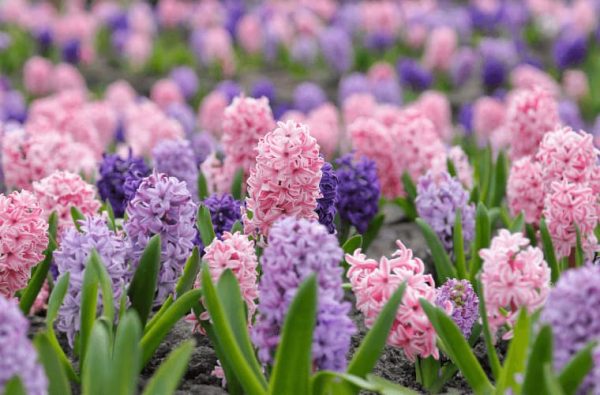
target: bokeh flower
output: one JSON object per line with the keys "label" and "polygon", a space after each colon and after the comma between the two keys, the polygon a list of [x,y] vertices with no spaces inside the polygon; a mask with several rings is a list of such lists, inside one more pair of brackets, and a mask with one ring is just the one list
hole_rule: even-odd
{"label": "bokeh flower", "polygon": [[335,233],[335,226],[334,221],[337,210],[336,207],[338,191],[338,178],[335,171],[330,163],[325,162],[321,170],[322,171],[322,175],[319,186],[322,197],[318,198],[316,211],[318,215],[319,222],[327,228],[330,233]]}
{"label": "bokeh flower", "polygon": [[198,168],[195,155],[190,143],[186,140],[163,140],[156,145],[152,151],[152,157],[156,171],[178,179],[184,182],[194,201],[198,201]]}

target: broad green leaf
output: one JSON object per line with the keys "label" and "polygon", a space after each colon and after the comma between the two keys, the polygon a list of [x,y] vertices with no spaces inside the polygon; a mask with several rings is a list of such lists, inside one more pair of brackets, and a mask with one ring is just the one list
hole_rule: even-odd
{"label": "broad green leaf", "polygon": [[575,263],[576,267],[581,267],[584,263],[584,254],[582,244],[581,233],[579,228],[577,224],[575,224],[576,236],[575,260]]}
{"label": "broad green leaf", "polygon": [[46,333],[38,333],[35,337],[34,342],[39,358],[39,360],[43,366],[48,380],[48,395],[71,395],[71,387],[64,369],[63,365],[60,360],[60,356],[56,354],[54,349]]}
{"label": "broad green leaf", "polygon": [[27,395],[27,392],[21,379],[19,376],[15,376],[6,382],[5,387],[5,391],[4,395]]}
{"label": "broad green leaf", "polygon": [[110,373],[111,359],[109,353],[112,348],[108,331],[106,326],[102,320],[96,320],[92,329],[88,348],[85,354],[82,372],[82,395],[104,395],[108,393],[108,389],[110,377]]}
{"label": "broad green leaf", "polygon": [[209,209],[204,205],[200,205],[198,210],[197,221],[197,226],[200,232],[201,238],[204,246],[209,246],[216,236],[215,234]]}
{"label": "broad green leaf", "polygon": [[370,223],[362,237],[363,237],[362,242],[362,247],[363,251],[366,251],[373,241],[374,241],[383,225],[386,216],[382,213],[377,215],[376,215]]}
{"label": "broad green leaf", "polygon": [[525,231],[526,235],[530,241],[530,245],[535,247],[536,246],[537,246],[537,233],[533,225],[526,222],[525,227]]}
{"label": "broad green leaf", "polygon": [[525,221],[524,222],[524,217],[523,212],[520,212],[517,217],[515,217],[511,224],[509,228],[510,232],[514,233],[519,232],[523,233],[523,229]]}
{"label": "broad green leaf", "polygon": [[224,312],[224,308],[218,296],[206,264],[201,272],[202,284],[202,290],[204,297],[204,301],[213,323],[215,336],[223,353],[231,359],[231,367],[240,382],[244,388],[245,392],[252,395],[259,394],[265,394],[266,389],[261,383],[261,379],[256,376],[251,366],[247,363],[241,350],[235,339],[234,334]]}
{"label": "broad green leaf", "polygon": [[144,328],[143,333],[145,334],[151,330],[164,314],[171,306],[173,303],[173,295],[168,295],[167,299],[163,302],[160,308],[157,312],[153,314],[152,318],[148,321]]}
{"label": "broad green leaf", "polygon": [[501,365],[497,353],[489,324],[486,305],[484,296],[483,287],[479,279],[471,284],[473,284],[479,299],[479,310],[482,323],[482,329],[484,336],[484,340],[486,347],[488,360],[494,377],[499,379],[501,372]]}
{"label": "broad green leaf", "polygon": [[407,388],[378,376],[372,375],[367,375],[367,380],[371,383],[375,384],[379,393],[383,395],[416,395],[419,393],[411,389]]}
{"label": "broad green leaf", "polygon": [[544,382],[550,395],[563,395],[565,394],[558,380],[554,375],[550,363],[544,364]]}
{"label": "broad green leaf", "polygon": [[449,158],[447,158],[446,163],[448,172],[451,177],[457,177],[457,173],[458,175],[454,162]]}
{"label": "broad green leaf", "polygon": [[409,201],[414,202],[417,196],[417,189],[410,175],[406,172],[405,171],[402,175],[402,182],[405,191],[409,200]]}
{"label": "broad green leaf", "polygon": [[466,279],[469,277],[467,275],[466,262],[464,250],[464,243],[462,227],[462,219],[461,210],[457,209],[455,216],[453,235],[453,241],[454,255],[456,267],[457,274],[459,279]]}
{"label": "broad green leaf", "polygon": [[151,238],[143,253],[130,285],[128,293],[131,303],[131,307],[136,310],[143,326],[145,325],[153,305],[158,281],[158,277],[161,261],[161,236],[157,234]]}
{"label": "broad green leaf", "polygon": [[232,234],[238,232],[243,233],[243,228],[242,224],[238,219],[232,226],[231,232]]}
{"label": "broad green leaf", "polygon": [[206,177],[204,175],[202,171],[199,171],[197,183],[198,185],[198,196],[200,201],[202,201],[207,198],[209,194]]}
{"label": "broad green leaf", "polygon": [[513,393],[520,393],[521,385],[517,380],[517,376],[523,374],[525,370],[527,354],[529,345],[530,329],[530,319],[525,309],[521,309],[514,330],[513,340],[511,340],[507,356],[503,366],[500,378],[497,384],[497,394],[504,394],[507,390],[511,389]]}
{"label": "broad green leaf", "polygon": [[542,243],[544,255],[545,259],[549,266],[551,270],[551,280],[553,284],[556,284],[560,275],[560,270],[553,245],[552,240],[550,235],[546,224],[545,219],[542,218],[540,222],[540,232]]}
{"label": "broad green leaf", "polygon": [[231,193],[235,200],[242,200],[243,196],[242,195],[244,176],[244,170],[241,168],[236,171],[232,182]]}
{"label": "broad green leaf", "polygon": [[213,346],[218,359],[221,364],[227,384],[227,391],[232,395],[243,395],[244,391],[242,386],[234,372],[231,366],[232,366],[231,358],[228,354],[224,353],[214,332],[214,327],[207,321],[199,321],[199,314],[196,314],[196,317],[204,329]]}
{"label": "broad green leaf", "polygon": [[82,361],[86,362],[86,351],[89,344],[89,340],[96,320],[98,296],[98,287],[99,281],[94,268],[90,265],[87,265],[84,271],[81,295],[80,323],[79,342],[79,349]]}
{"label": "broad green leaf", "polygon": [[343,252],[349,254],[353,254],[356,249],[361,248],[362,244],[362,240],[363,240],[361,235],[355,235],[347,240],[343,245],[342,248]]}
{"label": "broad green leaf", "polygon": [[469,267],[470,279],[472,284],[480,270],[482,262],[479,253],[480,250],[489,246],[491,238],[491,228],[488,213],[486,207],[482,203],[478,203],[476,211],[475,239],[472,245],[471,259]]}
{"label": "broad green leaf", "polygon": [[73,206],[71,206],[70,211],[71,216],[74,224],[77,230],[81,231],[80,227],[81,227],[80,221],[81,221],[85,220],[85,216],[83,214],[77,207]]}
{"label": "broad green leaf", "polygon": [[115,317],[114,304],[114,297],[113,293],[112,282],[109,276],[106,268],[96,250],[97,249],[93,249],[88,262],[88,266],[92,266],[95,271],[101,288],[103,305],[103,316],[106,317],[109,322],[113,322]]}
{"label": "broad green leaf", "polygon": [[431,227],[425,221],[417,217],[416,222],[420,229],[424,237],[431,252],[436,272],[437,284],[442,285],[449,278],[456,278],[456,272],[448,255],[438,237]]}
{"label": "broad green leaf", "polygon": [[491,393],[494,389],[470,347],[461,331],[456,325],[451,318],[446,315],[444,311],[431,305],[427,300],[421,298],[421,305],[435,329],[437,334],[444,344],[448,356],[458,367],[474,392],[477,393]]}
{"label": "broad green leaf", "polygon": [[562,370],[559,375],[558,380],[565,394],[575,394],[584,379],[594,365],[594,361],[592,356],[596,343],[592,342],[577,352]]}
{"label": "broad green leaf", "polygon": [[492,191],[490,203],[491,203],[490,207],[497,207],[501,204],[505,194],[506,190],[506,186],[508,174],[508,166],[505,154],[502,150],[498,155],[496,162],[495,175],[493,184],[491,186]]}
{"label": "broad green leaf", "polygon": [[135,311],[129,310],[122,318],[117,328],[112,355],[112,373],[109,381],[110,389],[110,394],[121,395],[131,395],[135,394],[137,389],[138,375],[141,370],[141,350],[139,345],[139,341],[141,336],[141,324]]}
{"label": "broad green leaf", "polygon": [[317,297],[317,284],[315,276],[312,275],[300,285],[286,315],[280,341],[276,351],[272,374],[269,387],[269,394],[275,395],[279,394],[300,395],[308,394],[309,388],[309,382],[312,366],[312,346],[313,332],[316,321]]}
{"label": "broad green leaf", "polygon": [[150,380],[142,395],[159,395],[172,394],[176,390],[181,379],[185,373],[188,367],[188,363],[194,349],[195,343],[192,339],[184,342],[177,348],[168,355],[167,359],[163,362]]}
{"label": "broad green leaf", "polygon": [[142,359],[144,367],[148,363],[154,353],[164,338],[178,321],[192,310],[192,306],[199,303],[202,292],[199,288],[187,292],[176,299],[170,307],[162,315],[149,331],[144,334],[140,343],[143,355]]}
{"label": "broad green leaf", "polygon": [[414,220],[418,215],[414,203],[409,201],[408,199],[401,197],[394,199],[394,203],[401,208],[405,215],[409,220]]}
{"label": "broad green leaf", "polygon": [[487,197],[490,193],[490,188],[491,180],[493,173],[493,168],[491,148],[489,145],[482,151],[481,150],[478,162],[479,166],[478,179],[478,183],[480,194],[480,202],[487,202]]}
{"label": "broad green leaf", "polygon": [[110,204],[110,200],[107,199],[105,202],[106,211],[108,214],[108,220],[109,218],[108,224],[109,228],[113,231],[116,231],[117,228],[116,225],[114,210],[111,203]]}
{"label": "broad green leaf", "polygon": [[179,279],[175,288],[177,297],[181,295],[193,288],[195,282],[197,278],[198,274],[200,270],[200,258],[199,254],[198,247],[194,247],[190,256],[187,261],[183,271],[183,275]]}
{"label": "broad green leaf", "polygon": [[547,364],[552,363],[552,352],[553,346],[552,331],[549,325],[545,325],[539,332],[533,344],[524,378],[522,389],[523,394],[532,394],[546,395],[547,393],[545,386],[541,384],[544,383],[544,365]]}

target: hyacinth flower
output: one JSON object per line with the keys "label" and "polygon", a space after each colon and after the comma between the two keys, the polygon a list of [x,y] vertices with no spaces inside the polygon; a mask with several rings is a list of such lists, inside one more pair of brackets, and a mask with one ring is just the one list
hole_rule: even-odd
{"label": "hyacinth flower", "polygon": [[342,278],[342,268],[338,266],[343,254],[334,235],[330,234],[324,226],[307,220],[288,217],[275,222],[269,234],[268,243],[261,257],[261,261],[263,274],[259,285],[260,301],[258,307],[259,313],[252,331],[252,339],[258,350],[258,356],[263,364],[273,363],[274,353],[278,345],[285,315],[301,283],[314,273],[318,284],[318,301],[316,321],[312,345],[312,362],[315,369],[341,371],[345,369],[347,363],[346,356],[350,346],[351,335],[355,333],[355,327],[348,315],[350,311],[350,304],[343,301]]}
{"label": "hyacinth flower", "polygon": [[315,211],[317,212],[319,218],[319,222],[327,228],[330,233],[335,233],[336,230],[334,222],[337,210],[336,206],[338,194],[338,178],[335,171],[330,163],[324,162],[322,169],[322,176],[319,186],[322,196],[323,197],[317,199],[317,207]]}
{"label": "hyacinth flower", "polygon": [[48,393],[48,381],[43,367],[38,361],[38,355],[27,335],[29,331],[29,322],[23,314],[15,300],[8,299],[0,294],[0,392],[5,393],[9,381],[15,377],[19,378],[27,394],[34,395],[44,395]]}
{"label": "hyacinth flower", "polygon": [[443,308],[461,330],[465,338],[469,338],[473,326],[479,318],[479,300],[472,286],[468,280],[448,279],[442,286],[437,289],[437,294],[435,302],[437,306]]}
{"label": "hyacinth flower", "polygon": [[152,155],[154,166],[156,171],[178,179],[184,182],[193,199],[197,202],[199,200],[198,191],[198,168],[195,155],[190,143],[185,140],[163,140],[156,145],[152,151]]}
{"label": "hyacinth flower", "polygon": [[221,239],[225,232],[230,232],[233,226],[236,222],[241,220],[241,211],[242,203],[239,201],[234,199],[232,195],[226,193],[224,194],[213,194],[204,200],[202,204],[207,207],[210,213],[211,220],[214,231],[217,238]]}

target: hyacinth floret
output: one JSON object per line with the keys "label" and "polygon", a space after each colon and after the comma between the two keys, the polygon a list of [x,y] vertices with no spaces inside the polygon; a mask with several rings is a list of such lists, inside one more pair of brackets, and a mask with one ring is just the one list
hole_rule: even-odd
{"label": "hyacinth floret", "polygon": [[466,280],[448,279],[442,286],[437,289],[436,304],[444,309],[461,330],[465,338],[469,338],[472,328],[475,323],[479,318],[479,299],[470,282]]}
{"label": "hyacinth floret", "polygon": [[337,210],[336,207],[338,188],[338,179],[335,171],[330,163],[325,162],[321,170],[322,174],[321,180],[319,186],[322,197],[317,199],[317,206],[316,211],[319,218],[319,222],[327,228],[330,233],[335,233],[336,230],[334,222]]}

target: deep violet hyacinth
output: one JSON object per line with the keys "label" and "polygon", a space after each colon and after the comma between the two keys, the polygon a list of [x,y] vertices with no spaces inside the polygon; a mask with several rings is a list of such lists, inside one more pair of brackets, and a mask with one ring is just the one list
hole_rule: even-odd
{"label": "deep violet hyacinth", "polygon": [[447,172],[444,171],[435,176],[430,172],[420,178],[417,185],[417,197],[415,201],[418,215],[431,226],[448,252],[453,252],[453,233],[455,218],[457,210],[461,210],[463,238],[465,249],[468,249],[474,236],[475,218],[475,208],[473,204],[469,204],[469,194],[458,180],[450,176]]}
{"label": "deep violet hyacinth", "polygon": [[355,331],[355,326],[348,316],[351,304],[343,301],[342,278],[343,269],[339,265],[343,253],[334,235],[329,234],[326,228],[318,223],[307,220],[288,217],[276,222],[271,229],[266,247],[261,258],[263,274],[259,285],[260,303],[258,307],[259,314],[252,332],[252,338],[259,351],[259,359],[266,364],[271,363],[280,338],[281,329],[288,309],[300,284],[313,273],[317,274],[318,290],[317,320],[313,336],[312,356],[314,368],[341,371],[345,368],[347,362],[346,357],[350,344],[351,336]]}
{"label": "deep violet hyacinth", "polygon": [[132,199],[143,177],[146,177],[150,171],[142,158],[134,156],[130,153],[128,158],[122,158],[116,154],[104,154],[99,170],[100,176],[97,182],[98,191],[102,200],[108,200],[112,207],[116,217],[122,217],[128,202]]}
{"label": "deep violet hyacinth", "polygon": [[469,338],[473,326],[479,317],[479,300],[472,286],[468,280],[448,279],[442,286],[437,289],[436,304],[446,310],[451,317],[461,330],[465,338]]}
{"label": "deep violet hyacinth", "polygon": [[335,161],[338,166],[336,173],[338,180],[338,192],[336,205],[342,220],[346,221],[355,227],[359,233],[364,233],[372,219],[377,215],[380,196],[380,184],[377,175],[377,170],[375,162],[367,157],[363,157],[357,161],[353,161],[351,154],[347,154]]}
{"label": "deep violet hyacinth", "polygon": [[154,171],[151,175],[143,179],[134,198],[130,202],[126,211],[128,218],[124,226],[125,230],[131,241],[132,267],[137,267],[143,251],[151,237],[157,234],[161,235],[161,264],[158,283],[158,292],[155,302],[161,303],[173,289],[193,248],[197,233],[195,222],[197,206],[193,201],[185,183],[173,177]]}
{"label": "deep violet hyacinth", "polygon": [[0,393],[4,393],[7,382],[18,375],[28,395],[44,395],[48,393],[48,382],[42,365],[38,362],[36,351],[27,336],[29,329],[29,322],[26,317],[22,314],[16,300],[7,299],[0,294]]}
{"label": "deep violet hyacinth", "polygon": [[[75,335],[80,330],[80,319],[81,297],[84,273],[88,263],[92,250],[96,249],[106,269],[112,284],[115,310],[119,309],[121,296],[130,276],[129,266],[127,257],[128,253],[128,243],[123,234],[117,234],[108,227],[105,217],[93,216],[80,221],[80,230],[69,228],[63,234],[59,248],[53,254],[59,277],[69,273],[69,287],[63,303],[60,308],[56,325],[58,330],[67,334],[68,342],[73,348]],[[99,308],[103,302],[100,294],[98,304]]]}
{"label": "deep violet hyacinth", "polygon": [[330,163],[325,162],[321,170],[322,174],[321,180],[319,186],[322,196],[323,197],[317,199],[317,206],[316,211],[319,217],[319,222],[327,228],[330,233],[335,233],[335,226],[334,221],[337,210],[336,207],[338,187],[338,179],[335,171]]}
{"label": "deep violet hyacinth", "polygon": [[241,213],[240,209],[241,205],[240,201],[234,199],[232,195],[226,193],[224,194],[213,194],[204,200],[203,203],[208,209],[210,213],[213,226],[216,235],[220,240],[223,234],[223,233],[231,231],[233,224],[237,221],[241,220]]}

